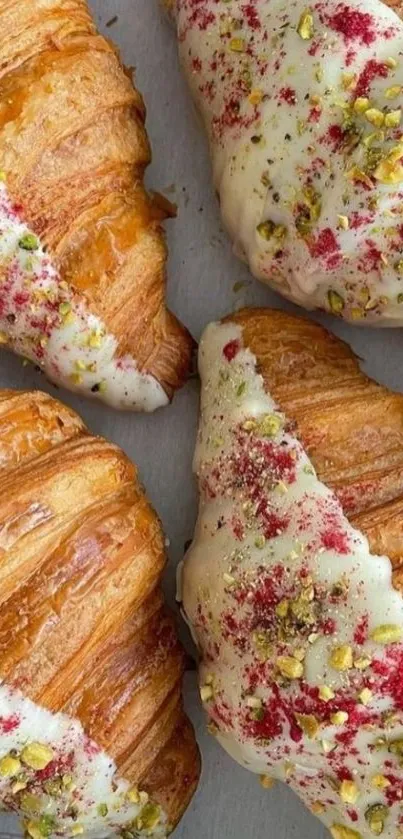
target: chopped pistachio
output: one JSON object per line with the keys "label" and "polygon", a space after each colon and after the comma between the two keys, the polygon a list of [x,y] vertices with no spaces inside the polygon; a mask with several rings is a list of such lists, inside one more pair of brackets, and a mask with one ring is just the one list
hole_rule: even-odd
{"label": "chopped pistachio", "polygon": [[325,805],[321,802],[317,800],[318,801],[314,801],[310,808],[312,813],[315,815],[319,815],[326,811],[325,810]]}
{"label": "chopped pistachio", "polygon": [[355,804],[359,796],[359,790],[357,786],[354,781],[348,780],[343,780],[340,786],[340,790],[339,791],[341,800],[347,804]]}
{"label": "chopped pistachio", "polygon": [[385,91],[385,97],[390,100],[391,99],[397,98],[400,94],[402,90],[402,89],[401,85],[395,85],[388,87]]}
{"label": "chopped pistachio", "polygon": [[301,16],[297,27],[297,31],[300,36],[303,40],[309,40],[313,37],[314,33],[314,26],[312,12],[308,9],[303,12]]}
{"label": "chopped pistachio", "polygon": [[161,812],[160,807],[150,802],[145,805],[137,818],[137,828],[140,830],[151,830],[157,826],[160,820]]}
{"label": "chopped pistachio", "polygon": [[388,748],[391,753],[396,755],[400,757],[403,757],[403,738],[399,738],[389,743],[389,744]]}
{"label": "chopped pistachio", "polygon": [[353,73],[342,72],[342,86],[344,90],[349,90],[354,84],[356,80],[356,75]]}
{"label": "chopped pistachio", "polygon": [[230,46],[230,50],[234,52],[244,52],[245,50],[245,41],[243,38],[237,37],[239,38],[232,38],[229,45]]}
{"label": "chopped pistachio", "polygon": [[397,299],[398,304],[402,304],[403,302],[403,293],[399,293],[401,294],[398,294]]}
{"label": "chopped pistachio", "polygon": [[365,818],[372,833],[378,836],[382,834],[388,813],[388,807],[382,803],[371,805],[365,812]]}
{"label": "chopped pistachio", "polygon": [[303,664],[295,658],[291,656],[279,656],[276,661],[277,666],[281,674],[285,677],[291,679],[297,679],[302,677],[304,670]]}
{"label": "chopped pistachio", "polygon": [[368,108],[364,113],[366,120],[372,124],[379,128],[383,125],[385,120],[385,116],[383,112],[378,109],[374,108]]}
{"label": "chopped pistachio", "polygon": [[260,236],[266,240],[269,241],[273,235],[275,226],[274,222],[269,220],[259,223],[256,229]]}
{"label": "chopped pistachio", "polygon": [[361,834],[353,829],[341,824],[335,823],[330,827],[330,831],[334,839],[362,839]]}
{"label": "chopped pistachio", "polygon": [[266,414],[259,423],[259,431],[263,436],[272,438],[275,437],[280,430],[282,426],[282,422],[281,418],[277,415],[273,414]]}
{"label": "chopped pistachio", "polygon": [[22,811],[30,813],[40,813],[42,809],[43,805],[42,799],[37,795],[27,792],[22,795],[20,799],[20,807]]}
{"label": "chopped pistachio", "polygon": [[390,786],[390,782],[384,775],[380,774],[377,774],[373,776],[372,781],[372,786],[378,789],[382,790]]}
{"label": "chopped pistachio", "polygon": [[308,714],[295,714],[299,726],[308,737],[310,739],[314,739],[319,730],[320,726],[319,722],[314,715]]}
{"label": "chopped pistachio", "polygon": [[321,685],[319,688],[319,697],[322,701],[327,702],[334,698],[335,697],[335,693],[334,692],[329,686],[325,685]]}
{"label": "chopped pistachio", "polygon": [[343,711],[337,711],[331,715],[330,719],[333,725],[342,725],[346,722],[348,721],[349,716],[347,712]]}
{"label": "chopped pistachio", "polygon": [[403,627],[396,624],[383,624],[374,629],[370,634],[370,638],[377,643],[384,644],[395,643],[402,640],[403,632]]}
{"label": "chopped pistachio", "polygon": [[357,181],[362,183],[370,188],[373,188],[373,183],[368,175],[362,170],[358,166],[354,165],[351,169],[346,172],[346,176],[349,180],[353,181]]}
{"label": "chopped pistachio", "polygon": [[295,770],[295,764],[290,761],[286,761],[284,764],[284,773],[286,778],[287,778],[291,777]]}
{"label": "chopped pistachio", "polygon": [[54,758],[54,754],[51,748],[47,745],[36,742],[32,742],[24,747],[21,753],[21,759],[24,764],[35,770],[44,770]]}
{"label": "chopped pistachio", "polygon": [[377,142],[383,143],[385,138],[385,133],[381,130],[377,130],[379,131],[371,132],[370,134],[363,138],[362,143],[367,148],[371,148],[374,143]]}
{"label": "chopped pistachio", "polygon": [[274,785],[276,780],[268,775],[260,775],[260,783],[262,787],[266,789],[271,789]]}
{"label": "chopped pistachio", "polygon": [[71,304],[66,301],[59,304],[59,313],[63,316],[67,315],[71,310]]}
{"label": "chopped pistachio", "polygon": [[256,548],[261,549],[263,549],[266,543],[266,539],[264,535],[260,535],[255,538],[255,542],[254,543]]}
{"label": "chopped pistachio", "polygon": [[359,114],[364,113],[368,110],[370,103],[368,98],[364,97],[358,97],[355,101],[353,107],[355,112]]}
{"label": "chopped pistachio", "polygon": [[21,763],[19,759],[9,755],[7,755],[0,760],[0,775],[3,777],[11,777],[17,774],[21,767]]}
{"label": "chopped pistachio", "polygon": [[25,824],[25,828],[28,835],[32,839],[43,839],[43,835],[40,829],[39,823],[30,820]]}
{"label": "chopped pistachio", "polygon": [[252,419],[247,419],[242,425],[242,429],[245,430],[249,432],[256,430],[257,426],[257,424],[256,420]]}
{"label": "chopped pistachio", "polygon": [[380,162],[374,173],[374,177],[382,183],[387,184],[395,184],[403,182],[403,167],[400,162],[400,161],[403,156],[403,144],[401,143],[390,150],[386,158]]}
{"label": "chopped pistachio", "polygon": [[368,705],[371,700],[373,695],[371,690],[367,689],[369,688],[364,688],[359,694],[359,698],[360,702],[365,706]]}
{"label": "chopped pistachio", "polygon": [[78,385],[82,384],[83,380],[83,376],[79,373],[72,373],[69,378],[74,385]]}
{"label": "chopped pistachio", "polygon": [[337,215],[338,225],[339,228],[346,230],[348,230],[349,226],[349,221],[348,216],[344,215]]}
{"label": "chopped pistachio", "polygon": [[398,64],[397,60],[392,57],[387,57],[389,58],[385,59],[384,64],[390,69],[395,69],[398,65]]}
{"label": "chopped pistachio", "polygon": [[353,657],[352,650],[351,646],[345,645],[341,645],[334,648],[330,656],[329,661],[330,666],[334,669],[338,671],[345,671],[351,669],[353,666]]}
{"label": "chopped pistachio", "polygon": [[368,146],[366,154],[366,168],[367,172],[371,172],[375,170],[382,159],[383,152],[381,147],[376,147]]}
{"label": "chopped pistachio", "polygon": [[401,119],[402,112],[400,108],[392,111],[388,111],[385,116],[385,127],[390,128],[395,128],[399,126]]}
{"label": "chopped pistachio", "polygon": [[43,837],[48,837],[54,832],[56,827],[57,827],[57,823],[53,815],[49,814],[43,814],[39,820],[39,826],[41,833]]}
{"label": "chopped pistachio", "polygon": [[202,702],[206,702],[212,699],[214,695],[214,692],[212,686],[210,685],[205,684],[200,687],[200,694]]}
{"label": "chopped pistachio", "polygon": [[27,785],[27,781],[21,778],[17,780],[13,783],[11,787],[11,791],[14,795],[23,790],[26,789]]}
{"label": "chopped pistachio", "polygon": [[259,105],[263,98],[263,91],[260,89],[252,89],[248,97],[249,102],[253,105]]}
{"label": "chopped pistachio", "polygon": [[371,660],[372,659],[367,656],[362,656],[354,660],[354,668],[362,671],[363,670],[367,669],[371,664]]}
{"label": "chopped pistachio", "polygon": [[18,243],[19,247],[24,250],[31,251],[36,251],[39,247],[39,241],[37,237],[31,233],[25,233],[20,239]]}
{"label": "chopped pistachio", "polygon": [[275,611],[276,611],[276,615],[281,618],[285,618],[287,615],[289,611],[289,600],[285,599],[282,599],[277,605]]}
{"label": "chopped pistachio", "polygon": [[344,300],[342,296],[336,291],[332,289],[330,289],[327,294],[328,301],[331,311],[336,314],[340,314],[344,308]]}
{"label": "chopped pistachio", "polygon": [[71,835],[74,836],[80,835],[84,834],[84,828],[82,825],[76,824],[71,828]]}
{"label": "chopped pistachio", "polygon": [[94,349],[99,348],[102,346],[102,342],[103,338],[102,333],[98,330],[93,330],[90,335],[88,341],[89,346]]}

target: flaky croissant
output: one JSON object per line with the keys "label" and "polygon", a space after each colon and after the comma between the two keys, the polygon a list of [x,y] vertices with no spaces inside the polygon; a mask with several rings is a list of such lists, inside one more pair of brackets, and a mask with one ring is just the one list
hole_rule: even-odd
{"label": "flaky croissant", "polygon": [[360,0],[330,0],[308,3],[303,0],[222,0],[166,0],[176,19],[181,61],[208,131],[213,163],[213,172],[224,221],[239,253],[257,277],[288,298],[309,309],[322,308],[355,323],[394,326],[403,324],[403,264],[402,215],[403,151],[402,113],[403,67],[401,56],[403,40],[402,5],[400,1]]}
{"label": "flaky croissant", "polygon": [[201,652],[200,692],[218,740],[236,760],[261,776],[265,787],[276,777],[290,785],[331,830],[334,839],[357,839],[374,836],[397,837],[401,823],[403,736],[403,539],[402,516],[403,482],[403,398],[374,383],[361,372],[351,349],[317,325],[274,310],[245,310],[207,328],[201,343],[202,408],[195,464],[200,490],[200,509],[194,540],[184,564],[183,605]]}
{"label": "flaky croissant", "polygon": [[144,104],[111,43],[98,34],[85,0],[0,0],[0,341],[40,365],[52,381],[121,408],[152,410],[167,403],[174,390],[182,384],[188,370],[192,342],[187,332],[166,309],[164,299],[166,249],[160,221],[165,217],[164,201],[149,197],[143,186],[143,173],[151,157],[144,126]]}
{"label": "flaky croissant", "polygon": [[118,834],[126,839],[143,836],[165,837],[180,818],[197,784],[200,760],[192,729],[182,709],[181,686],[184,658],[171,616],[165,609],[160,587],[164,558],[164,543],[160,525],[139,484],[135,469],[118,447],[90,435],[77,414],[44,394],[0,391],[0,800],[3,807],[23,814],[27,835],[34,839],[54,835],[90,835],[98,839]]}

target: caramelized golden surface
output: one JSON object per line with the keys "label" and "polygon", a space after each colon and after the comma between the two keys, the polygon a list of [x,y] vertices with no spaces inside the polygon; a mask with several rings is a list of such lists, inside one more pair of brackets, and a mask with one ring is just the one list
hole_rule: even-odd
{"label": "caramelized golden surface", "polygon": [[199,756],[193,733],[182,707],[181,687],[184,659],[171,615],[165,610],[159,584],[164,564],[164,543],[160,524],[138,481],[135,468],[118,447],[91,436],[77,415],[46,394],[0,391],[0,676],[51,711],[64,711],[80,719],[87,733],[115,758],[122,775],[151,794],[165,808],[172,825],[180,818],[194,791],[199,776]]}
{"label": "caramelized golden surface", "polygon": [[130,353],[138,362],[140,369],[155,376],[169,395],[181,384],[188,371],[192,342],[187,332],[166,309],[164,300],[166,248],[160,223],[164,215],[160,207],[143,189],[143,175],[151,157],[144,125],[144,104],[112,45],[97,33],[85,0],[0,0],[0,168],[6,172],[8,189],[27,222],[47,246],[62,275],[86,300],[91,310],[103,319],[108,329],[118,340],[120,353]]}
{"label": "caramelized golden surface", "polygon": [[227,318],[242,326],[245,344],[257,358],[258,368],[264,379],[266,387],[290,421],[295,423],[297,433],[314,465],[321,480],[336,492],[351,523],[367,535],[373,553],[389,555],[393,566],[395,586],[403,590],[403,395],[392,392],[377,384],[363,373],[353,352],[346,344],[315,323],[277,310],[245,309]]}

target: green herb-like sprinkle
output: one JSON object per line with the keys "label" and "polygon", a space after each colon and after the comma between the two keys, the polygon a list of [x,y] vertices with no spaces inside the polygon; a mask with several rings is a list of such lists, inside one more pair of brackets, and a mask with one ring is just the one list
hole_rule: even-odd
{"label": "green herb-like sprinkle", "polygon": [[39,243],[38,239],[33,233],[28,233],[21,237],[18,243],[19,247],[24,250],[31,251],[37,250],[39,247]]}

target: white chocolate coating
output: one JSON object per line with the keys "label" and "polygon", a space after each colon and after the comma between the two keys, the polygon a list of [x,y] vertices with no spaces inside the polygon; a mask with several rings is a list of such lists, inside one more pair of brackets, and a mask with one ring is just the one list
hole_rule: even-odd
{"label": "white chocolate coating", "polygon": [[215,183],[219,195],[223,219],[239,255],[248,262],[253,274],[289,299],[309,309],[322,308],[356,323],[395,326],[403,324],[403,144],[402,115],[403,93],[403,22],[380,0],[319,0],[311,4],[298,0],[172,0],[176,16],[181,61],[209,134]]}
{"label": "white chocolate coating", "polygon": [[[61,713],[53,714],[24,697],[22,693],[2,683],[0,687],[0,800],[5,809],[16,811],[24,816],[27,835],[35,839],[55,835],[73,836],[81,834],[98,839],[116,836],[138,837],[149,836],[161,839],[167,836],[167,819],[161,808],[148,800],[148,796],[130,788],[128,782],[118,777],[116,765],[111,757],[86,735],[79,721]],[[41,770],[32,767],[23,749],[32,744],[51,749],[51,761]],[[7,760],[11,756],[21,766],[12,773],[7,774]]]}
{"label": "white chocolate coating", "polygon": [[202,656],[200,673],[201,695],[219,741],[238,762],[256,773],[280,779],[289,784],[340,839],[378,835],[397,839],[403,796],[403,600],[392,584],[390,559],[371,555],[366,538],[349,524],[336,497],[318,478],[300,442],[264,387],[252,353],[242,345],[241,327],[229,323],[209,325],[201,342],[199,360],[202,389],[201,417],[194,466],[199,481],[200,506],[194,541],[185,559],[183,577],[183,607]]}
{"label": "white chocolate coating", "polygon": [[[155,378],[138,370],[135,359],[130,356],[117,357],[117,342],[99,318],[88,311],[83,300],[60,276],[35,235],[31,233],[20,217],[18,208],[12,206],[4,181],[0,184],[0,341],[41,367],[51,381],[80,394],[97,398],[115,408],[147,411],[151,411],[168,404],[168,396]],[[21,242],[28,244],[28,249],[21,246]]]}

